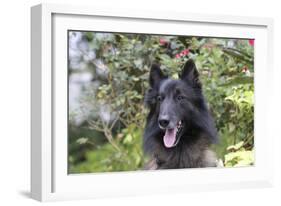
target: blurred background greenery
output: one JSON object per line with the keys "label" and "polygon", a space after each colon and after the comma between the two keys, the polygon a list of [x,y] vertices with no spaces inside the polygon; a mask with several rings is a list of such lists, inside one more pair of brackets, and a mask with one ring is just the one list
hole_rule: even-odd
{"label": "blurred background greenery", "polygon": [[199,70],[204,92],[208,105],[216,123],[220,140],[219,144],[213,146],[221,166],[230,167],[254,165],[254,87],[253,83],[254,71],[254,40],[242,39],[209,38],[199,37],[111,33],[71,31],[68,33],[69,81],[69,96],[68,157],[69,173],[103,172],[137,170],[142,169],[146,159],[142,150],[142,137],[147,111],[143,103],[144,94],[148,86],[148,76],[152,62],[159,62],[163,71],[173,77],[177,78],[183,64],[189,58],[193,58]]}

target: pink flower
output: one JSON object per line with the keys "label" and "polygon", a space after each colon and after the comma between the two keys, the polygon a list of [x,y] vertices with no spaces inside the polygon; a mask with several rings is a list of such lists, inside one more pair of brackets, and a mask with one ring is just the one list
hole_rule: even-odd
{"label": "pink flower", "polygon": [[167,44],[167,41],[164,39],[162,38],[161,37],[159,41],[160,45],[164,45],[163,46]]}
{"label": "pink flower", "polygon": [[248,41],[251,46],[254,46],[254,39],[251,39]]}
{"label": "pink flower", "polygon": [[190,51],[188,50],[190,49],[186,49],[184,50],[174,56],[177,58],[178,58],[188,55]]}
{"label": "pink flower", "polygon": [[181,52],[183,55],[188,55],[189,53],[189,49],[186,49]]}

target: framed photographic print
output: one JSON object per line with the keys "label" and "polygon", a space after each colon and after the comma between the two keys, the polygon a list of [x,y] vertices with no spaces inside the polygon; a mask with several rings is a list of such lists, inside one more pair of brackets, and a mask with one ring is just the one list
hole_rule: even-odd
{"label": "framed photographic print", "polygon": [[272,150],[273,133],[270,127],[272,81],[269,81],[274,74],[272,63],[272,20],[265,18],[201,15],[175,12],[168,15],[160,12],[132,11],[47,4],[42,4],[31,8],[32,88],[32,110],[31,193],[33,198],[42,201],[89,198],[158,193],[219,190],[252,187],[264,187],[272,185]]}

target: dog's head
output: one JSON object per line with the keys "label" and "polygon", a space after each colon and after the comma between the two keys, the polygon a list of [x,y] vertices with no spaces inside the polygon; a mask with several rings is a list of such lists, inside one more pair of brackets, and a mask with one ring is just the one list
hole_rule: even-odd
{"label": "dog's head", "polygon": [[183,135],[187,133],[192,128],[202,128],[208,132],[211,137],[216,136],[214,131],[212,131],[212,125],[209,125],[210,119],[202,92],[201,85],[199,78],[199,74],[193,60],[188,60],[185,64],[177,80],[169,78],[165,75],[163,73],[158,65],[152,65],[149,82],[150,84],[150,88],[146,95],[146,102],[150,109],[151,113],[153,110],[154,119],[163,134],[163,139],[165,147],[169,148],[177,145]]}

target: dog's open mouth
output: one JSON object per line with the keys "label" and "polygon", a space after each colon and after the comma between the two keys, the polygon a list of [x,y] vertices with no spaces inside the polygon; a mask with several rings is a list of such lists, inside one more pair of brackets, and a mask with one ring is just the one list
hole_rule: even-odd
{"label": "dog's open mouth", "polygon": [[165,130],[165,134],[163,139],[165,147],[170,148],[176,146],[180,138],[180,134],[182,130],[183,126],[183,125],[182,121],[180,121],[176,124],[178,125],[174,128],[168,129]]}

